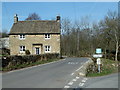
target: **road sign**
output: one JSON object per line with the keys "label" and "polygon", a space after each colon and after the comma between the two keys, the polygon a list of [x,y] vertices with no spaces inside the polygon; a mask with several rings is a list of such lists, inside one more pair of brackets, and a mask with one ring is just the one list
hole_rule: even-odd
{"label": "road sign", "polygon": [[97,58],[97,64],[101,64],[101,59],[99,58]]}
{"label": "road sign", "polygon": [[94,54],[93,57],[96,58],[102,57],[102,54]]}
{"label": "road sign", "polygon": [[96,53],[101,54],[99,53],[103,53],[102,52],[101,48],[97,48],[96,51]]}

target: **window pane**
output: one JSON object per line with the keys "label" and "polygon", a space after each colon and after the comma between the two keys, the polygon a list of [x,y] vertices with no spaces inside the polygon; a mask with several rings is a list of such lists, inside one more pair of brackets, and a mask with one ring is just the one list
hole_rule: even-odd
{"label": "window pane", "polygon": [[25,51],[25,46],[20,46],[20,51]]}
{"label": "window pane", "polygon": [[50,51],[50,46],[48,46],[48,51]]}
{"label": "window pane", "polygon": [[25,38],[25,35],[22,35],[23,38]]}
{"label": "window pane", "polygon": [[48,34],[48,38],[50,38],[50,34]]}
{"label": "window pane", "polygon": [[23,46],[23,51],[25,51],[25,46]]}
{"label": "window pane", "polygon": [[20,38],[22,38],[22,35],[20,35]]}
{"label": "window pane", "polygon": [[39,48],[36,48],[36,53],[37,55],[41,53],[39,53]]}
{"label": "window pane", "polygon": [[22,51],[22,46],[20,46],[20,51]]}
{"label": "window pane", "polygon": [[45,38],[50,38],[50,34],[45,34]]}
{"label": "window pane", "polygon": [[45,34],[45,38],[47,38],[47,34]]}
{"label": "window pane", "polygon": [[45,46],[45,51],[47,51],[47,46]]}

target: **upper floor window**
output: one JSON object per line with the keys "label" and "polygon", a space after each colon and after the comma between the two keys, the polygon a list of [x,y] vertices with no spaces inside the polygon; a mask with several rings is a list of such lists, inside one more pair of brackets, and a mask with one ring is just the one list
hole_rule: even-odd
{"label": "upper floor window", "polygon": [[25,35],[19,35],[19,39],[22,39],[20,40],[25,39]]}
{"label": "upper floor window", "polygon": [[50,34],[45,34],[45,39],[50,39]]}

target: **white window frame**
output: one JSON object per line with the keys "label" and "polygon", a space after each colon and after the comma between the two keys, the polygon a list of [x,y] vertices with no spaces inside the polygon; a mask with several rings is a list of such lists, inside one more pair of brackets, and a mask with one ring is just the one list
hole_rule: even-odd
{"label": "white window frame", "polygon": [[44,49],[45,51],[45,53],[47,53],[51,52],[51,46],[49,45],[45,45]]}
{"label": "white window frame", "polygon": [[50,39],[51,37],[51,35],[49,34],[45,34],[44,37],[46,39]]}
{"label": "white window frame", "polygon": [[25,39],[25,35],[23,34],[24,35],[19,35],[19,38],[20,40],[24,40]]}
{"label": "white window frame", "polygon": [[24,45],[20,45],[22,46],[19,46],[19,50],[21,54],[22,53],[25,52],[26,48]]}

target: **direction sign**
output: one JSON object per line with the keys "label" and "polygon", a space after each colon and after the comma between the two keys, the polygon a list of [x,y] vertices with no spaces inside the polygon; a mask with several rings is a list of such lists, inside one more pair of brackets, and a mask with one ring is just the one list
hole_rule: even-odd
{"label": "direction sign", "polygon": [[102,54],[94,54],[93,57],[96,58],[102,57]]}
{"label": "direction sign", "polygon": [[96,53],[101,54],[99,53],[103,53],[102,52],[101,48],[97,48],[96,51]]}

